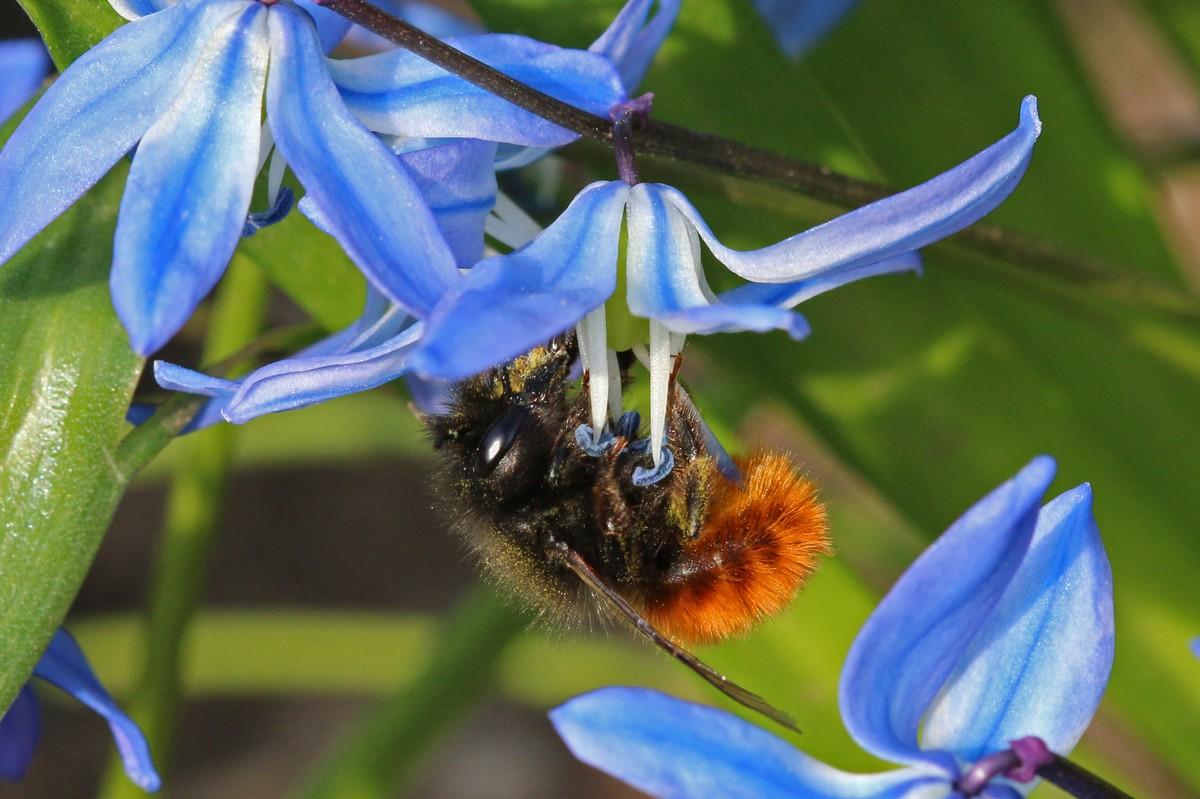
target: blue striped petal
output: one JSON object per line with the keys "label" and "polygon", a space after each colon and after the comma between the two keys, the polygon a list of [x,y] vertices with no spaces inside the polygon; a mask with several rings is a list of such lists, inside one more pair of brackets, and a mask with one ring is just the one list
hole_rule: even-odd
{"label": "blue striped petal", "polygon": [[416,323],[380,344],[366,349],[328,355],[289,358],[258,369],[242,380],[240,387],[226,405],[222,413],[228,421],[239,424],[261,415],[294,409],[377,387],[406,374],[408,370],[408,356],[423,330],[422,323]]}
{"label": "blue striped petal", "polygon": [[50,63],[49,58],[43,45],[37,38],[0,41],[0,124],[5,121],[34,95],[49,71]]}
{"label": "blue striped petal", "polygon": [[1019,127],[1001,140],[961,164],[916,187],[868,205],[771,246],[749,252],[730,250],[718,241],[694,207],[678,191],[664,187],[664,196],[692,221],[714,255],[737,275],[755,282],[790,282],[810,277],[833,268],[847,269],[878,262],[927,246],[966,227],[989,213],[1015,189],[1026,169],[1041,128],[1034,96],[1023,100]]}
{"label": "blue striped petal", "polygon": [[494,164],[497,145],[488,142],[465,139],[436,144],[400,154],[400,160],[408,170],[429,207],[459,266],[471,267],[483,257],[484,227],[488,215],[495,203],[497,187]]}
{"label": "blue striped petal", "polygon": [[845,269],[835,269],[803,280],[784,283],[749,283],[718,295],[722,302],[741,305],[763,305],[783,307],[791,307],[818,295],[850,283],[872,276],[905,272],[921,273],[922,263],[919,254],[911,251],[879,262]]}
{"label": "blue striped petal", "polygon": [[20,780],[25,774],[41,736],[41,721],[39,703],[30,685],[26,684],[22,687],[13,703],[0,719],[0,779],[14,782]]}
{"label": "blue striped petal", "polygon": [[675,22],[680,6],[680,0],[657,0],[658,9],[654,17],[647,23],[647,18],[655,0],[629,0],[610,26],[589,48],[589,52],[603,56],[615,65],[627,92],[632,93],[641,82],[659,48]]}
{"label": "blue striped petal", "polygon": [[271,67],[268,82],[268,117],[276,143],[323,217],[324,222],[367,277],[392,300],[417,316],[425,316],[446,290],[459,280],[453,256],[413,180],[391,151],[347,110],[330,78],[311,20],[302,12],[283,4],[270,7]]}
{"label": "blue striped petal", "polygon": [[650,795],[674,799],[836,799],[898,799],[902,797],[949,796],[946,775],[910,768],[873,775],[847,774],[815,760],[779,738],[723,710],[683,701],[649,689],[609,687],[576,698],[549,712],[553,724],[574,756]]}
{"label": "blue striped petal", "polygon": [[767,23],[783,51],[793,57],[801,55],[819,41],[836,26],[847,13],[857,5],[858,0],[753,0],[756,7]]}
{"label": "blue striped petal", "polygon": [[917,741],[918,723],[989,618],[1025,556],[1035,526],[1039,501],[1055,475],[1054,460],[1040,455],[1015,476],[974,505],[911,565],[875,610],[856,638],[842,671],[839,696],[843,719],[849,732],[862,747],[880,757],[902,763],[928,761],[953,770],[956,761],[949,752],[921,751]]}
{"label": "blue striped petal", "polygon": [[184,323],[223,273],[245,228],[258,162],[262,97],[268,63],[267,8],[254,2],[217,29],[199,60],[194,74],[169,110],[148,131],[137,150],[121,204],[114,244],[111,286],[114,305],[138,354],[145,356],[160,348]]}
{"label": "blue striped petal", "polygon": [[1029,735],[1040,737],[1054,752],[1068,754],[1092,720],[1107,682],[1114,655],[1114,637],[1111,571],[1092,512],[1091,488],[1084,484],[1056,498],[1041,510],[1029,550],[1001,599],[923,722],[922,743],[925,747],[950,750],[967,762],[1007,747],[1009,741]]}
{"label": "blue striped petal", "polygon": [[703,270],[696,231],[684,216],[663,197],[664,189],[671,188],[657,184],[638,184],[630,190],[627,220],[629,241],[626,264],[628,309],[635,315],[658,320],[674,332],[687,334],[785,329],[796,339],[808,334],[808,324],[798,315],[784,309],[757,304],[722,304],[709,288]]}
{"label": "blue striped petal", "polygon": [[153,764],[147,741],[136,724],[123,713],[96,678],[79,646],[65,630],[59,629],[54,635],[49,646],[33,671],[36,676],[53,684],[102,716],[108,723],[127,775],[133,782],[144,790],[152,792],[159,789],[161,782]]}
{"label": "blue striped petal", "polygon": [[[504,143],[544,147],[562,145],[574,140],[578,135],[514,105],[447,72],[407,50],[398,49],[361,58],[330,61],[330,71],[349,108],[373,130],[391,134],[429,138],[471,138]],[[447,43],[511,76],[561,100],[605,117],[612,105],[626,98],[618,75],[609,61],[587,52],[560,48],[520,36],[486,34],[468,37],[447,39]]]}
{"label": "blue striped petal", "polygon": [[176,6],[122,26],[74,62],[50,88],[20,124],[0,154],[0,264],[6,260],[76,200],[126,154],[169,107],[192,73],[193,65],[215,28],[225,19],[245,7],[247,0],[182,0]]}
{"label": "blue striped petal", "polygon": [[155,381],[164,389],[220,398],[231,396],[238,386],[237,382],[212,376],[164,361],[155,361],[154,366]]}
{"label": "blue striped petal", "polygon": [[480,262],[465,277],[462,287],[448,294],[427,320],[426,333],[409,364],[420,375],[456,380],[468,377],[525,352],[571,327],[591,310],[602,304],[615,290],[617,257],[622,217],[629,188],[627,184],[619,181],[593,184],[582,191],[556,221],[525,248]]}

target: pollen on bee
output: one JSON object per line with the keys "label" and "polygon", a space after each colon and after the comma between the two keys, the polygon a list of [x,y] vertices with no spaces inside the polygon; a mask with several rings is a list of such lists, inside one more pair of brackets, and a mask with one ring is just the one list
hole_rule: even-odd
{"label": "pollen on bee", "polygon": [[815,568],[819,557],[833,552],[827,534],[826,513],[812,482],[799,475],[788,457],[780,453],[760,452],[738,463],[744,477],[741,485],[722,479],[714,479],[714,489],[700,534],[686,545],[663,578],[644,595],[646,619],[669,635],[694,644],[713,643],[745,632],[760,621],[784,609]]}

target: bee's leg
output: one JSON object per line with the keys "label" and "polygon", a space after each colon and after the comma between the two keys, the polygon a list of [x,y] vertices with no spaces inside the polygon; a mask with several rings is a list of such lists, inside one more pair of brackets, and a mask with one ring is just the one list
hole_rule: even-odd
{"label": "bee's leg", "polygon": [[598,460],[593,488],[593,505],[597,526],[605,537],[627,538],[632,527],[633,512],[622,490],[617,467],[619,457],[627,445],[627,438],[616,438],[610,448]]}

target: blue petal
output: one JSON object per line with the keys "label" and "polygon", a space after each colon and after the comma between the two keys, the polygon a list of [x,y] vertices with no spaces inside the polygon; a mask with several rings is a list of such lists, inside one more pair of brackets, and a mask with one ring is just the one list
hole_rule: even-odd
{"label": "blue petal", "polygon": [[639,688],[608,687],[573,699],[549,713],[555,727],[575,757],[653,796],[686,799],[739,798],[752,799],[899,798],[947,781],[944,775],[908,769],[873,775],[848,774],[818,762],[775,736],[725,711],[680,700],[658,692]]}
{"label": "blue petal", "polygon": [[819,41],[857,4],[858,0],[753,0],[760,14],[764,17],[784,52],[794,57],[802,54]]}
{"label": "blue petal", "polygon": [[400,160],[406,166],[429,207],[459,266],[471,267],[483,257],[484,227],[488,215],[495,203],[497,188],[494,165],[496,147],[494,143],[465,139],[429,146],[400,154]]}
{"label": "blue petal", "polygon": [[36,93],[49,70],[50,62],[44,47],[39,40],[31,38],[7,41],[0,41],[0,123],[2,123]]}
{"label": "blue petal", "polygon": [[79,646],[65,630],[59,629],[55,634],[48,648],[34,670],[35,675],[55,685],[102,716],[108,723],[127,774],[132,781],[144,790],[154,792],[160,787],[161,781],[154,767],[147,742],[138,726],[121,711],[96,678]]}
{"label": "blue petal", "polygon": [[629,186],[618,181],[593,184],[583,190],[551,226],[523,249],[479,262],[467,275],[461,288],[449,294],[428,319],[426,333],[409,363],[417,374],[453,380],[463,379],[523,353],[571,327],[588,312],[603,303],[615,290],[617,255],[622,217]]}
{"label": "blue petal", "polygon": [[243,232],[258,166],[262,97],[269,55],[266,7],[256,2],[216,29],[191,78],[170,109],[148,131],[138,147],[121,205],[115,237],[111,286],[114,305],[138,354],[147,355],[161,347],[184,324],[224,271]]}
{"label": "blue petal", "polygon": [[13,703],[0,719],[0,779],[16,782],[23,777],[29,765],[41,735],[41,724],[40,709],[35,695],[30,685],[26,684],[21,689]]}
{"label": "blue petal", "polygon": [[[479,88],[408,51],[399,49],[361,58],[330,62],[330,70],[349,108],[373,130],[385,133],[428,138],[465,138],[542,147],[562,145],[574,140],[577,135]],[[447,43],[523,82],[568,103],[606,117],[613,104],[626,98],[619,77],[607,60],[587,52],[564,49],[519,36],[486,34],[477,36],[449,39]]]}
{"label": "blue petal", "polygon": [[1031,735],[1039,737],[1054,751],[1066,755],[1079,740],[1094,715],[1108,679],[1114,655],[1112,575],[1092,512],[1091,487],[1082,485],[1056,498],[1042,509],[1029,550],[1001,599],[925,719],[922,736],[924,747],[950,750],[967,762],[1007,747],[1010,740]]}
{"label": "blue petal", "polygon": [[222,418],[239,424],[262,414],[299,407],[374,387],[405,373],[404,359],[413,342],[420,336],[421,328],[395,306],[391,306],[377,291],[369,288],[364,313],[353,325],[309,347],[292,357],[260,368],[238,381],[225,380],[162,361],[154,362],[156,381],[164,388],[215,397],[197,419],[196,426],[204,426]]}
{"label": "blue petal", "polygon": [[663,197],[665,187],[658,184],[639,184],[631,189],[628,206],[627,306],[634,315],[659,320],[673,332],[686,334],[786,329],[796,339],[808,334],[808,325],[800,316],[778,307],[743,304],[720,304],[708,286],[704,275],[698,241],[694,229],[683,215]]}
{"label": "blue petal", "polygon": [[19,126],[0,153],[0,264],[9,259],[19,248],[72,204],[136,144],[152,123],[168,109],[191,75],[193,65],[212,33],[222,21],[246,6],[246,0],[183,0],[170,9],[124,25],[77,60],[56,80]]}
{"label": "blue petal", "polygon": [[589,51],[605,57],[615,65],[627,92],[631,94],[641,82],[660,46],[673,25],[678,14],[681,0],[658,0],[658,11],[647,25],[646,20],[654,0],[629,0],[607,30],[589,47]]}
{"label": "blue petal", "polygon": [[287,216],[295,204],[294,192],[288,187],[282,187],[272,205],[266,211],[252,212],[247,214],[241,233],[242,238],[251,237],[261,230],[283,221]]}
{"label": "blue petal", "polygon": [[413,375],[406,375],[405,380],[414,406],[422,413],[433,415],[445,415],[449,413],[453,395],[453,386],[451,382],[434,378],[428,379]]}
{"label": "blue petal", "polygon": [[807,279],[785,283],[749,283],[718,295],[718,299],[723,302],[742,305],[765,305],[785,307],[792,307],[815,296],[858,280],[878,275],[905,272],[921,273],[922,263],[919,254],[911,251],[885,260],[848,269],[834,269]]}
{"label": "blue petal", "polygon": [[270,19],[272,63],[268,83],[268,118],[277,144],[341,245],[372,282],[394,301],[417,316],[424,316],[458,277],[453,257],[415,183],[391,151],[348,112],[331,81],[310,20],[303,13],[283,4],[271,7]]}
{"label": "blue petal", "polygon": [[163,10],[173,4],[173,0],[107,0],[116,12],[127,20],[135,20]]}
{"label": "blue petal", "polygon": [[154,361],[154,374],[156,382],[164,389],[219,398],[232,396],[238,387],[238,382],[215,377],[164,361]]}
{"label": "blue petal", "polygon": [[1023,100],[1020,126],[995,144],[957,166],[923,184],[858,209],[781,242],[755,251],[742,252],[726,248],[718,241],[694,207],[678,191],[663,186],[664,196],[693,222],[713,254],[733,272],[750,281],[772,283],[791,282],[819,274],[833,268],[844,269],[875,263],[924,247],[958,231],[985,216],[1013,191],[1024,173],[1041,129],[1034,96]]}
{"label": "blue petal", "polygon": [[851,735],[868,751],[896,762],[930,761],[952,769],[955,758],[947,753],[921,752],[917,742],[918,723],[995,608],[1024,557],[1036,524],[1038,502],[1055,475],[1054,460],[1042,455],[973,506],[911,565],[868,619],[851,648],[841,675],[840,702],[843,719]]}
{"label": "blue petal", "polygon": [[345,17],[335,12],[321,6],[311,0],[295,0],[296,4],[305,10],[313,20],[324,52],[329,53],[342,41],[353,24]]}
{"label": "blue petal", "polygon": [[335,354],[289,358],[258,369],[242,380],[241,386],[224,408],[224,416],[228,421],[239,424],[261,415],[298,408],[377,387],[404,375],[408,370],[408,356],[422,332],[423,324],[417,323],[382,343],[367,349]]}

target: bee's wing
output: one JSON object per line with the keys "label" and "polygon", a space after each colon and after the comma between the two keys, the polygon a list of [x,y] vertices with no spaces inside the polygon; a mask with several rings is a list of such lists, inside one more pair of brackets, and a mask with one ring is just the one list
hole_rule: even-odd
{"label": "bee's wing", "polygon": [[561,543],[559,553],[563,562],[591,591],[612,615],[629,623],[632,628],[681,662],[723,693],[744,706],[764,715],[779,724],[796,732],[800,732],[794,720],[786,713],[774,707],[761,697],[733,682],[688,651],[680,646],[654,627],[644,618],[577,552]]}

